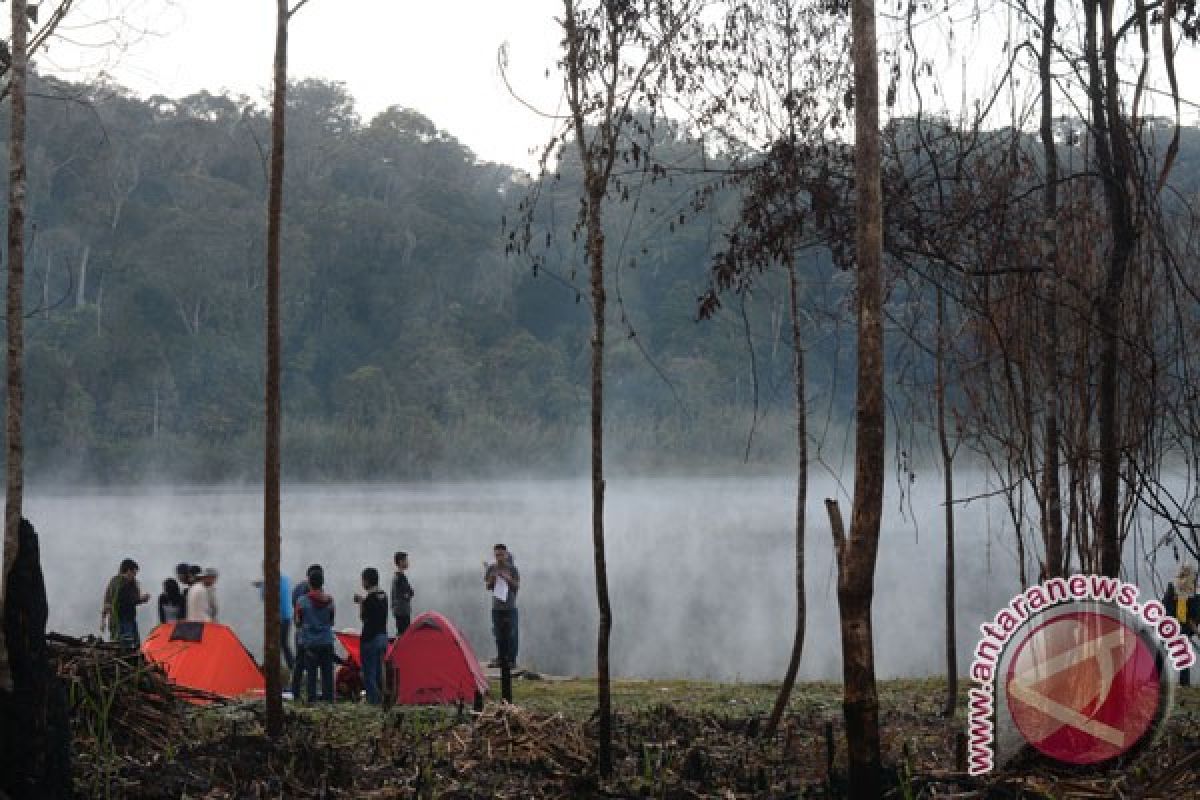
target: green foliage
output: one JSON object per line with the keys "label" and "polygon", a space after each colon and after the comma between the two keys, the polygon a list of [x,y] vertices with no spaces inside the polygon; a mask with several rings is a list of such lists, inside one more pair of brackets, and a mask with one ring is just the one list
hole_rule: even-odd
{"label": "green foliage", "polygon": [[[307,79],[290,90],[283,267],[283,463],[288,478],[368,480],[585,471],[589,318],[582,240],[573,234],[580,197],[578,162],[572,147],[540,188],[513,167],[484,162],[416,110],[393,106],[364,123],[342,84]],[[118,87],[35,78],[30,108],[29,248],[26,429],[29,470],[87,480],[255,480],[261,471],[263,392],[263,293],[268,115],[248,99],[202,92],[181,99],[138,99]],[[606,218],[611,282],[607,403],[610,451],[616,464],[643,470],[695,465],[717,470],[741,463],[751,427],[756,430],[749,460],[760,467],[791,464],[791,355],[783,280],[771,270],[757,277],[746,298],[728,294],[713,320],[696,323],[697,300],[710,286],[710,265],[738,211],[738,197],[719,175],[722,163],[668,123],[654,128],[653,158],[671,171],[647,170],[648,160],[619,164]],[[836,428],[853,413],[852,348],[840,321],[848,305],[847,283],[820,248],[801,257],[810,404]],[[534,253],[505,258],[507,235],[532,187],[538,192],[531,230]],[[1195,195],[1200,135],[1188,128],[1174,177],[1185,195]]]}
{"label": "green foliage", "polygon": [[[416,110],[393,106],[364,123],[343,85],[307,79],[290,90],[283,281],[284,375],[284,470],[292,479],[374,479],[582,469],[585,453],[588,310],[575,285],[583,248],[570,237],[578,194],[578,174],[565,162],[560,177],[546,185],[539,224],[556,242],[536,277],[528,261],[504,256],[502,222],[526,194],[530,179],[511,167],[484,162]],[[252,480],[261,468],[262,411],[266,112],[245,98],[202,92],[180,99],[134,97],[119,87],[37,78],[30,114],[30,278],[26,425],[30,471],[97,480],[153,479]],[[694,324],[694,301],[706,284],[709,251],[722,226],[717,202],[703,225],[680,225],[679,216],[695,186],[663,179],[641,187],[637,204],[613,201],[611,241],[621,244],[615,254],[611,403],[615,445],[631,464],[653,465],[700,456],[733,462],[741,456],[750,400],[745,334],[735,325]],[[661,144],[680,163],[697,158],[697,150],[669,128]],[[785,376],[791,356],[775,342],[774,370]]]}

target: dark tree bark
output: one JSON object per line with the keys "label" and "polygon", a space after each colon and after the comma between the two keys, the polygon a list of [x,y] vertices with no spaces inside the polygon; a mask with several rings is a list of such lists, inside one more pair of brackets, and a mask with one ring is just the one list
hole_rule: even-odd
{"label": "dark tree bark", "polygon": [[593,557],[599,620],[597,638],[598,768],[601,777],[610,775],[612,768],[612,737],[609,650],[612,620],[608,589],[604,529],[603,412],[603,381],[606,293],[604,279],[604,240],[602,213],[616,142],[617,127],[613,117],[619,60],[619,22],[612,16],[617,13],[611,6],[606,8],[608,27],[601,35],[608,37],[612,72],[596,142],[590,143],[584,109],[589,100],[584,95],[585,44],[573,0],[564,0],[564,22],[567,49],[567,92],[576,142],[579,149],[584,172],[586,228],[592,314],[590,416]]}
{"label": "dark tree bark", "polygon": [[37,534],[28,520],[21,520],[17,552],[6,579],[3,623],[10,660],[13,683],[12,691],[0,690],[0,796],[6,795],[19,800],[42,800],[71,797],[71,737],[65,688],[55,674],[48,657],[45,634],[48,610]]}
{"label": "dark tree bark", "polygon": [[1118,375],[1121,354],[1119,324],[1123,316],[1123,293],[1136,240],[1135,210],[1131,187],[1138,175],[1127,125],[1120,108],[1116,44],[1113,35],[1112,5],[1094,0],[1084,0],[1085,24],[1085,52],[1095,155],[1109,217],[1111,244],[1103,287],[1098,301],[1097,318],[1101,343],[1098,412],[1100,497],[1098,507],[1097,533],[1100,540],[1100,570],[1105,575],[1118,577],[1121,565],[1120,522],[1120,476],[1121,454],[1119,438],[1120,386]]}
{"label": "dark tree bark", "polygon": [[844,711],[847,733],[851,797],[861,800],[881,797],[881,756],[871,614],[874,578],[882,512],[885,438],[882,309],[882,219],[877,45],[874,0],[853,0],[851,8],[854,73],[857,307],[857,365],[854,503],[849,536],[836,543],[838,556],[838,593],[843,655]]}
{"label": "dark tree bark", "polygon": [[[17,555],[23,510],[23,451],[22,422],[24,393],[23,376],[24,345],[23,341],[24,237],[26,194],[26,107],[27,47],[27,3],[23,0],[11,0],[12,36],[10,46],[11,61],[9,91],[12,106],[9,148],[8,239],[8,275],[6,313],[7,352],[6,365],[7,394],[6,401],[6,487],[5,526],[2,569],[6,586],[9,571]],[[0,690],[12,686],[9,665],[9,654],[0,631]]]}
{"label": "dark tree bark", "polygon": [[1059,388],[1058,373],[1057,214],[1058,157],[1053,128],[1053,79],[1051,70],[1056,22],[1056,0],[1045,0],[1044,5],[1042,48],[1039,60],[1041,95],[1040,135],[1043,148],[1045,179],[1043,198],[1043,261],[1041,273],[1044,334],[1042,338],[1043,356],[1043,431],[1042,520],[1045,560],[1043,572],[1045,578],[1063,577],[1064,573],[1062,510],[1060,479],[1060,436],[1058,418]]}
{"label": "dark tree bark", "polygon": [[609,648],[612,620],[608,589],[603,515],[605,486],[603,467],[603,377],[606,293],[604,283],[604,235],[602,230],[600,206],[603,201],[603,190],[598,193],[589,186],[588,246],[590,266],[590,282],[593,310],[593,334],[591,344],[591,435],[592,445],[591,462],[593,546],[595,577],[599,618],[597,648],[599,731],[599,768],[602,775],[610,775],[612,767],[612,732]]}
{"label": "dark tree bark", "polygon": [[936,425],[943,470],[945,545],[945,646],[947,685],[947,693],[942,715],[949,718],[956,714],[958,685],[956,618],[955,526],[954,513],[954,450],[950,445],[946,422],[946,377],[945,373],[946,347],[945,292],[939,285],[936,290],[937,298],[937,336],[935,355],[935,394],[937,419]]}
{"label": "dark tree bark", "polygon": [[283,726],[282,685],[280,670],[280,472],[281,403],[280,392],[281,368],[281,335],[279,301],[281,274],[281,244],[287,76],[287,52],[288,24],[291,13],[287,0],[276,0],[277,10],[267,231],[266,280],[266,354],[263,557],[264,595],[264,665],[266,689],[267,733],[274,738],[282,734]]}

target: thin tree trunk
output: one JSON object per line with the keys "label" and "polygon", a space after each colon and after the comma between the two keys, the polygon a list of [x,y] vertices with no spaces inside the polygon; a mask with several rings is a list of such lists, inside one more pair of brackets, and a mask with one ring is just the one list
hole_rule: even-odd
{"label": "thin tree trunk", "polygon": [[592,519],[594,563],[599,619],[597,654],[599,729],[599,771],[602,776],[611,775],[612,763],[611,699],[610,682],[609,645],[612,621],[608,590],[603,516],[605,485],[603,467],[603,376],[606,293],[604,283],[604,237],[601,221],[601,209],[604,195],[603,186],[589,185],[588,248],[593,314],[593,328],[591,362],[591,427],[592,449],[591,458],[593,513]]}
{"label": "thin tree trunk", "polygon": [[[1100,549],[1100,570],[1105,575],[1117,577],[1120,571],[1119,504],[1120,452],[1118,422],[1120,404],[1118,370],[1121,350],[1118,326],[1122,318],[1122,294],[1134,246],[1133,202],[1129,187],[1135,176],[1132,152],[1118,100],[1119,77],[1117,73],[1110,4],[1085,0],[1085,46],[1096,157],[1109,216],[1112,242],[1097,318],[1101,341],[1099,397],[1097,423],[1099,431],[1100,485],[1097,526]],[[1097,15],[1102,22],[1102,31],[1097,31]]]}
{"label": "thin tree trunk", "polygon": [[853,509],[849,536],[840,549],[838,591],[843,656],[844,710],[847,732],[851,798],[876,800],[881,794],[881,754],[871,615],[873,587],[882,512],[885,434],[883,382],[882,281],[882,215],[878,97],[878,67],[874,0],[852,0],[852,37],[854,68],[857,301],[857,394]]}
{"label": "thin tree trunk", "polygon": [[[26,178],[25,142],[26,134],[27,6],[26,0],[11,0],[12,25],[10,81],[11,109],[8,228],[8,277],[6,311],[7,355],[6,374],[7,386],[6,409],[6,487],[5,526],[2,567],[3,587],[0,591],[0,619],[3,619],[3,599],[10,570],[17,556],[23,500],[23,454],[22,421],[24,392],[23,379],[23,343],[24,241]],[[4,639],[4,626],[0,624],[0,690],[10,690],[12,681],[7,644]]]}
{"label": "thin tree trunk", "polygon": [[281,735],[283,729],[282,686],[280,667],[280,442],[281,420],[280,383],[281,368],[280,355],[281,342],[279,301],[281,262],[281,239],[287,75],[288,0],[277,0],[277,10],[271,152],[269,182],[266,281],[266,351],[264,496],[263,563],[264,591],[264,666],[266,686],[267,732],[272,738]]}
{"label": "thin tree trunk", "polygon": [[935,390],[938,437],[943,470],[945,546],[945,645],[947,684],[947,693],[942,715],[950,719],[956,714],[958,686],[956,614],[955,540],[953,470],[954,452],[950,446],[946,425],[946,387],[945,368],[946,350],[945,293],[940,284],[937,288],[937,307],[936,378]]}
{"label": "thin tree trunk", "polygon": [[798,286],[794,259],[788,263],[788,275],[792,340],[794,351],[794,379],[797,450],[797,487],[795,517],[795,584],[797,608],[792,650],[783,682],[763,732],[764,738],[774,734],[790,699],[802,657],[806,630],[805,565],[805,522],[807,479],[807,449],[804,353],[799,313]]}
{"label": "thin tree trunk", "polygon": [[1051,69],[1056,21],[1056,0],[1044,0],[1043,35],[1039,66],[1042,97],[1040,130],[1045,166],[1045,186],[1043,194],[1043,259],[1041,279],[1042,285],[1044,334],[1042,338],[1043,356],[1043,404],[1044,426],[1042,496],[1042,523],[1045,557],[1044,578],[1062,577],[1064,573],[1062,510],[1060,479],[1060,437],[1058,419],[1057,227],[1057,200],[1058,158],[1053,132],[1053,81]]}

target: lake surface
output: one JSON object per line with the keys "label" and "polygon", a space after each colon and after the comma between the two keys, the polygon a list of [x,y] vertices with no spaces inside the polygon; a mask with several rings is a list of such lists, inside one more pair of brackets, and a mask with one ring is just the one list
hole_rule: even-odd
{"label": "lake surface", "polygon": [[[392,552],[408,550],[415,611],[439,610],[458,624],[482,659],[493,657],[488,596],[482,584],[482,565],[495,542],[507,542],[521,571],[520,664],[553,674],[594,675],[596,619],[590,519],[590,485],[584,480],[383,485],[286,486],[283,498],[283,570],[295,579],[309,563],[322,563],[338,608],[337,627],[358,627],[357,607],[352,602],[362,568],[374,565],[390,587]],[[780,679],[787,662],[794,622],[794,478],[674,478],[609,481],[607,523],[609,576],[613,610],[612,664],[615,675],[755,681]],[[153,600],[138,615],[143,638],[157,620],[153,601],[177,561],[218,567],[221,616],[256,654],[261,652],[261,603],[251,583],[261,572],[262,502],[259,488],[189,487],[93,491],[35,491],[26,498],[26,512],[40,533],[53,630],[74,634],[97,632],[103,588],[124,556],[141,563],[140,581]],[[893,484],[888,487],[874,611],[880,677],[937,675],[943,668],[943,547],[940,479],[932,474],[914,484],[903,507]],[[1019,589],[1014,547],[999,503],[978,501],[957,508],[960,668],[965,672],[982,624]],[[817,479],[809,488],[807,591],[809,614],[802,678],[841,679],[835,571],[822,497],[838,496],[848,525],[851,501],[831,481]],[[974,489],[960,478],[966,496]]]}

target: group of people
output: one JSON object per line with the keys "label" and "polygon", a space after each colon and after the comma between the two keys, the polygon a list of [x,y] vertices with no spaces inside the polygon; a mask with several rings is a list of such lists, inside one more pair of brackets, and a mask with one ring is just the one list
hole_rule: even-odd
{"label": "group of people", "polygon": [[[291,673],[292,696],[299,700],[302,688],[308,701],[334,701],[334,664],[339,662],[334,647],[335,601],[327,591],[324,570],[320,563],[308,566],[304,579],[293,587],[286,574],[280,574],[280,651]],[[362,676],[368,702],[376,705],[382,701],[383,660],[389,643],[388,616],[390,610],[397,638],[405,633],[411,622],[414,591],[408,577],[409,555],[402,550],[395,553],[390,595],[381,587],[379,571],[370,566],[361,571],[362,592],[353,595],[359,608]],[[497,654],[490,666],[515,666],[519,642],[516,598],[520,585],[520,574],[505,543],[493,545],[494,562],[484,562],[484,586],[491,596],[491,619]],[[176,577],[165,580],[158,602],[159,623],[181,620],[216,622],[218,609],[215,586],[219,572],[180,562],[175,569]],[[137,583],[138,564],[126,558],[106,589],[101,626],[107,625],[112,639],[134,648],[140,646],[136,616],[137,606],[150,600]],[[254,582],[261,592],[264,582]]]}
{"label": "group of people", "polygon": [[[215,588],[218,570],[180,562],[175,569],[176,577],[166,579],[158,599],[158,615],[160,624],[183,619],[197,621],[216,621],[218,608]],[[120,563],[117,574],[110,579],[105,589],[101,612],[101,630],[107,629],[111,639],[131,648],[140,647],[140,636],[137,623],[137,606],[148,603],[150,595],[142,591],[137,580],[139,565],[130,557]]]}

